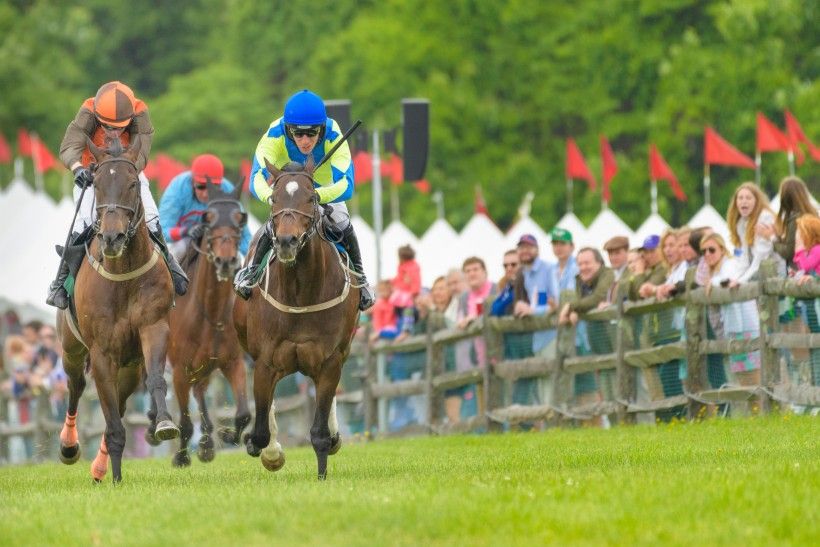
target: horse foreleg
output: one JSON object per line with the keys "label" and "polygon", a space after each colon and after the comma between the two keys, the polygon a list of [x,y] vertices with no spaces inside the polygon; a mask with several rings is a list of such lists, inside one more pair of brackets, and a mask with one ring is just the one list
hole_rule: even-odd
{"label": "horse foreleg", "polygon": [[225,375],[230,382],[237,407],[234,423],[234,430],[225,430],[221,432],[222,442],[238,445],[240,441],[242,432],[250,421],[250,414],[248,406],[246,383],[246,375],[244,361],[241,356],[229,365],[228,374]]}
{"label": "horse foreleg", "polygon": [[97,481],[101,481],[105,474],[106,451],[110,456],[114,483],[120,482],[122,478],[121,466],[126,437],[119,409],[116,365],[108,357],[98,353],[92,357],[95,382],[106,424],[104,438],[100,446],[100,450],[91,467],[92,477]]}
{"label": "horse foreleg", "polygon": [[[335,444],[329,426],[329,419],[341,373],[341,359],[334,357],[324,363],[318,378],[314,378],[316,389],[316,410],[313,424],[311,428],[311,442],[317,457],[318,469],[318,480],[325,480],[327,473],[327,458]],[[338,437],[338,426],[335,424],[336,434]],[[334,412],[334,422],[336,422]]]}
{"label": "horse foreleg", "polygon": [[176,396],[180,411],[180,448],[173,458],[171,463],[176,467],[182,467],[190,465],[191,461],[188,451],[188,445],[193,433],[193,425],[190,418],[189,401],[190,384],[182,366],[172,366],[174,387]]}
{"label": "horse foreleg", "polygon": [[215,456],[214,444],[212,436],[213,428],[213,424],[210,418],[205,395],[209,383],[208,378],[204,378],[194,386],[194,395],[200,410],[201,422],[200,428],[202,433],[199,443],[197,455],[200,460],[205,463],[212,461]]}
{"label": "horse foreleg", "polygon": [[278,427],[275,415],[275,400],[272,399],[268,420],[269,424],[270,439],[267,446],[262,450],[260,459],[264,467],[270,471],[277,471],[283,467],[285,463],[285,456],[281,446],[277,439],[278,431]]}
{"label": "horse foreleg", "polygon": [[253,431],[245,436],[246,449],[249,455],[258,457],[262,449],[268,446],[270,440],[269,421],[269,412],[272,404],[273,390],[275,383],[275,375],[267,360],[257,359],[254,366],[254,382],[253,386],[256,412]]}
{"label": "horse foreleg", "polygon": [[167,385],[163,375],[165,365],[169,327],[167,321],[163,320],[151,325],[145,326],[140,329],[140,335],[145,365],[147,370],[146,387],[152,400],[153,408],[156,408],[156,427],[154,431],[154,437],[161,441],[170,440],[179,436],[179,430],[173,422],[165,401],[167,390]]}
{"label": "horse foreleg", "polygon": [[68,378],[69,400],[63,427],[60,433],[60,460],[65,464],[74,464],[80,457],[80,446],[78,433],[76,427],[77,412],[79,400],[86,386],[84,367],[87,358],[83,356],[71,360],[67,353],[65,359],[66,364],[65,368]]}

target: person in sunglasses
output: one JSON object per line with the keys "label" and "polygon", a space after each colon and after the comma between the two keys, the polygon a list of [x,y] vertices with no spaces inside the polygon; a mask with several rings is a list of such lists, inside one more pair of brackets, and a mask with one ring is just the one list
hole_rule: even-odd
{"label": "person in sunglasses", "polygon": [[[342,136],[342,132],[337,122],[327,116],[323,100],[310,90],[304,89],[291,96],[286,102],[283,116],[273,121],[258,143],[252,163],[250,187],[253,196],[265,203],[273,193],[267,182],[269,174],[265,165],[265,161],[279,169],[291,161],[305,164],[309,156],[317,164]],[[352,197],[354,189],[354,169],[348,144],[344,142],[327,162],[313,173],[320,205],[332,204],[332,213],[326,228],[338,237],[347,252],[362,285],[359,308],[363,311],[373,306],[375,299],[373,291],[365,278],[359,246],[345,202]],[[238,272],[234,281],[234,289],[240,297],[247,300],[262,274],[258,264],[273,245],[267,224],[261,232],[254,254],[249,264]]]}
{"label": "person in sunglasses", "polygon": [[[152,237],[162,250],[171,272],[176,293],[182,296],[187,290],[188,279],[173,256],[168,251],[159,222],[157,206],[150,191],[148,179],[142,172],[148,160],[154,131],[146,104],[136,97],[128,86],[118,81],[112,81],[101,86],[95,96],[84,101],[75,117],[67,127],[60,149],[60,159],[74,175],[74,200],[78,200],[83,188],[92,185],[93,177],[90,166],[95,160],[87,144],[88,138],[100,149],[107,148],[110,141],[118,139],[125,149],[139,135],[139,152],[135,164],[140,173],[141,193],[146,222]],[[69,245],[79,245],[88,240],[96,214],[94,207],[94,192],[89,189],[84,193]],[[64,284],[70,271],[67,262],[63,261],[57,278],[51,283],[46,303],[64,310],[68,305],[68,296]]]}
{"label": "person in sunglasses", "polygon": [[[190,170],[181,173],[172,179],[162,196],[159,206],[160,223],[164,226],[163,233],[166,239],[171,241],[171,251],[178,258],[183,257],[191,242],[201,237],[204,227],[200,220],[208,207],[208,183],[217,185],[223,193],[233,192],[235,187],[230,181],[224,178],[224,166],[220,159],[212,154],[202,154],[193,159]],[[251,236],[247,223],[243,228],[238,250],[244,255],[247,254]]]}

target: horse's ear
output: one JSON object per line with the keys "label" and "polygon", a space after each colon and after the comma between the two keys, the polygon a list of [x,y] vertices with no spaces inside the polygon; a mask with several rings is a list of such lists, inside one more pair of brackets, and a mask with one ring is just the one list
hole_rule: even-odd
{"label": "horse's ear", "polygon": [[214,184],[210,177],[206,176],[207,189],[208,201],[211,201],[219,198],[222,193],[220,185]]}
{"label": "horse's ear", "polygon": [[241,196],[244,185],[245,177],[241,176],[239,181],[234,190],[231,194],[231,197],[237,201],[240,201]]}
{"label": "horse's ear", "polygon": [[141,135],[137,134],[130,143],[128,148],[125,152],[124,156],[131,161],[136,162],[139,154],[141,142]]}
{"label": "horse's ear", "polygon": [[267,158],[264,159],[266,167],[269,174],[268,183],[270,186],[274,180],[282,174],[282,172],[268,162]]}
{"label": "horse's ear", "polygon": [[307,158],[307,160],[304,165],[304,169],[307,174],[312,176],[315,169],[315,162],[313,157],[310,153]]}
{"label": "horse's ear", "polygon": [[89,149],[94,157],[97,161],[98,164],[104,156],[104,152],[99,149],[93,142],[90,137],[86,136],[86,143]]}

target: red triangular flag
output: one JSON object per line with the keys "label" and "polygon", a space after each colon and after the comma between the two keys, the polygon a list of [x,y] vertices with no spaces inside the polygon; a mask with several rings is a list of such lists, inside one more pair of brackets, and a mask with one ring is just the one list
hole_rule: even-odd
{"label": "red triangular flag", "polygon": [[429,194],[431,190],[431,187],[429,183],[426,179],[421,179],[421,180],[413,182],[413,185],[421,192],[425,194]]}
{"label": "red triangular flag", "polygon": [[612,180],[617,173],[618,169],[616,161],[609,142],[604,135],[600,135],[600,143],[602,163],[602,186],[603,200],[608,204],[611,200],[610,184]]}
{"label": "red triangular flag", "polygon": [[489,214],[486,202],[484,198],[482,190],[480,185],[475,186],[475,201],[474,210],[475,214],[482,214],[489,217]]}
{"label": "red triangular flag", "polygon": [[4,135],[0,132],[0,163],[10,163],[12,159],[12,153],[9,144]]}
{"label": "red triangular flag", "polygon": [[814,145],[808,140],[799,123],[788,109],[784,113],[787,134],[793,146],[798,165],[802,165],[804,161],[805,157],[799,145],[800,141],[806,144],[812,157],[817,161],[820,161],[820,157],[815,155]]}
{"label": "red triangular flag", "polygon": [[755,169],[755,162],[748,156],[737,150],[734,146],[724,139],[713,129],[707,126],[705,130],[705,163],[710,164],[717,164]]}
{"label": "red triangular flag", "polygon": [[156,180],[161,190],[165,190],[174,177],[188,169],[186,165],[176,160],[165,154],[160,153],[156,155],[154,161],[149,161],[144,170],[146,177],[152,180]]}
{"label": "red triangular flag", "polygon": [[29,142],[31,149],[31,154],[35,168],[38,173],[44,173],[51,169],[57,169],[59,166],[55,158],[52,154],[36,135],[31,135]]}
{"label": "red triangular flag", "polygon": [[401,157],[394,153],[390,153],[386,160],[381,163],[381,173],[382,177],[389,178],[394,185],[399,185],[404,181],[403,162]]}
{"label": "red triangular flag", "polygon": [[31,157],[32,153],[31,140],[30,136],[27,130],[21,127],[18,131],[18,137],[17,141],[18,145],[18,154],[22,157]]}
{"label": "red triangular flag", "polygon": [[240,177],[240,181],[243,181],[243,192],[248,192],[250,188],[250,179],[252,164],[247,158],[243,158],[240,163],[240,167],[239,171]]}
{"label": "red triangular flag", "polygon": [[566,176],[571,179],[576,178],[582,179],[588,182],[589,189],[595,191],[597,184],[595,179],[585,162],[583,155],[575,142],[573,138],[568,138],[566,144]]}
{"label": "red triangular flag", "polygon": [[676,176],[658,150],[655,144],[651,144],[649,157],[650,177],[653,180],[664,180],[668,181],[675,197],[680,201],[686,201],[687,197],[680,184]]}
{"label": "red triangular flag", "polygon": [[353,159],[355,182],[357,184],[363,184],[372,180],[372,159],[369,153],[362,150],[356,152]]}
{"label": "red triangular flag", "polygon": [[757,112],[756,143],[757,151],[761,152],[784,151],[788,152],[792,146],[788,138],[776,125],[766,118],[764,114]]}

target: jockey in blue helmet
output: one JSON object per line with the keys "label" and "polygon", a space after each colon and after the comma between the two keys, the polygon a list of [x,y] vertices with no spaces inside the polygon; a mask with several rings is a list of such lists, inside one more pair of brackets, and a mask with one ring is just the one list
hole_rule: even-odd
{"label": "jockey in blue helmet", "polygon": [[[291,96],[286,102],[283,116],[273,121],[258,143],[253,159],[250,182],[251,194],[266,203],[273,191],[267,184],[268,172],[265,161],[279,169],[291,162],[306,163],[310,156],[316,165],[343,136],[337,121],[327,117],[324,101],[316,94],[305,88]],[[348,142],[343,142],[328,161],[313,173],[320,204],[333,204],[327,229],[338,235],[363,286],[360,293],[360,309],[365,310],[371,307],[376,299],[365,277],[358,243],[345,202],[352,197],[354,189],[354,170]],[[253,256],[248,266],[237,272],[234,283],[237,294],[244,299],[250,298],[252,288],[258,283],[261,271],[259,264],[267,252],[272,249],[272,237],[266,224],[261,233]]]}

